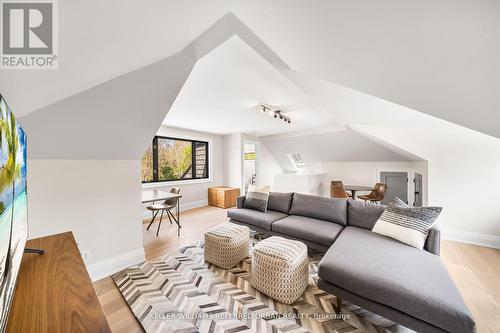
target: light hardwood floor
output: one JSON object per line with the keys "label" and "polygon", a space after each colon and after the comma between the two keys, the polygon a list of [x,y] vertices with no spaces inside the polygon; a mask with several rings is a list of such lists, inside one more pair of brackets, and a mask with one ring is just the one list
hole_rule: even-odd
{"label": "light hardwood floor", "polygon": [[[441,255],[451,275],[461,292],[476,321],[478,332],[500,332],[500,250],[496,250],[478,246],[448,241],[442,241]],[[148,224],[144,225],[144,244],[146,259],[152,259],[165,253],[176,249],[183,245],[200,239],[205,231],[214,226],[227,221],[226,210],[213,207],[203,207],[186,211],[181,214],[181,236],[177,237],[176,225],[169,225],[168,219],[163,222],[159,237],[155,237],[157,223],[149,231],[145,230]],[[112,279],[108,277],[93,283],[112,331],[117,333],[144,332],[119,292]]]}

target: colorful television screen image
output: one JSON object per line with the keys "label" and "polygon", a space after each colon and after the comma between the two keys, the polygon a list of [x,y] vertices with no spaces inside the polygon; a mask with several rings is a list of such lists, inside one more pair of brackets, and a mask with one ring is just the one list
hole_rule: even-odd
{"label": "colorful television screen image", "polygon": [[27,149],[26,145],[27,135],[17,122],[12,112],[0,94],[0,332],[5,331],[9,310],[12,300],[15,285],[27,237],[27,183],[26,179],[27,167]]}

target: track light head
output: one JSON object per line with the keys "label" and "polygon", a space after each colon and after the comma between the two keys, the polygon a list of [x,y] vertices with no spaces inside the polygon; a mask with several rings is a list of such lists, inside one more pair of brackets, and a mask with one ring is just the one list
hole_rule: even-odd
{"label": "track light head", "polygon": [[267,113],[275,119],[277,119],[279,116],[279,119],[284,121],[284,122],[289,124],[291,123],[291,119],[283,114],[281,110],[277,110],[262,104],[261,106],[260,104],[260,111],[265,114]]}

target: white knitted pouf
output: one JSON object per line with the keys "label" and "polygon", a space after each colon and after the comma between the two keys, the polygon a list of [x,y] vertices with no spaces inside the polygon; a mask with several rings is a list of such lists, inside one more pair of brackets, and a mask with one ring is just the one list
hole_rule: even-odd
{"label": "white knitted pouf", "polygon": [[287,304],[291,304],[297,300],[304,292],[308,283],[308,264],[307,249],[306,245],[301,242],[274,236],[261,241],[254,246],[252,255],[251,276],[251,285],[256,289],[269,296],[277,301]]}
{"label": "white knitted pouf", "polygon": [[209,262],[217,266],[225,269],[229,269],[234,267],[244,259],[249,257],[249,228],[245,226],[242,226],[228,222],[211,229],[205,233],[204,237],[205,241],[204,246],[204,255],[205,261]]}

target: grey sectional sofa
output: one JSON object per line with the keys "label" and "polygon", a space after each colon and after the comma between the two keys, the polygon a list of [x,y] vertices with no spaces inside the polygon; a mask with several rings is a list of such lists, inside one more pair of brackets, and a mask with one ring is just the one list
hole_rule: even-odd
{"label": "grey sectional sofa", "polygon": [[355,304],[419,332],[475,332],[475,323],[459,292],[453,282],[439,256],[440,244],[440,231],[436,228],[431,229],[427,238],[424,251],[408,246],[393,239],[376,234],[370,231],[386,207],[350,199],[336,199],[293,193],[273,193],[269,195],[268,209],[265,213],[244,208],[244,196],[237,198],[237,209],[227,211],[231,222],[248,226],[253,230],[303,241],[310,247],[326,251],[318,270],[318,284],[320,288],[335,295],[343,297]]}

